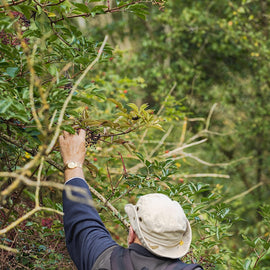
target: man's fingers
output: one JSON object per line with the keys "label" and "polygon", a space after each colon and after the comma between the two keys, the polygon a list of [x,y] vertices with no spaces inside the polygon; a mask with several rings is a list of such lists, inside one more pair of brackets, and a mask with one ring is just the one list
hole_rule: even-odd
{"label": "man's fingers", "polygon": [[59,138],[59,143],[61,143],[62,142],[64,138],[63,135],[60,135]]}
{"label": "man's fingers", "polygon": [[83,138],[84,139],[86,135],[86,131],[84,129],[80,129],[79,132],[79,136]]}
{"label": "man's fingers", "polygon": [[63,131],[63,137],[66,138],[70,135],[71,135],[69,132],[65,131]]}

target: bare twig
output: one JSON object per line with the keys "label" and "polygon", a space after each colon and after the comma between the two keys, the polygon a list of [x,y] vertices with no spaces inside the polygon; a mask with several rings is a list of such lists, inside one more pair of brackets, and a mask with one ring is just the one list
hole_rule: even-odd
{"label": "bare twig", "polygon": [[0,230],[0,235],[7,233],[9,231],[14,228],[22,222],[26,220],[34,214],[39,211],[45,211],[54,212],[58,214],[63,215],[63,213],[57,210],[50,208],[36,206],[36,207],[31,210],[24,215],[19,218],[3,229]]}
{"label": "bare twig", "polygon": [[187,127],[187,118],[185,117],[184,121],[181,135],[179,145],[181,146],[183,143],[185,138]]}
{"label": "bare twig", "polygon": [[173,127],[175,126],[171,125],[165,134],[160,141],[156,146],[151,152],[148,158],[151,158],[154,154],[163,144],[166,139],[170,134],[173,129]]}
{"label": "bare twig", "polygon": [[20,252],[16,249],[6,246],[0,244],[0,249],[6,250],[6,251],[15,253],[19,253]]}
{"label": "bare twig", "polygon": [[[121,12],[122,10],[123,9],[128,7],[129,6],[133,5],[137,3],[151,3],[151,1],[135,1],[128,3],[121,6],[120,6],[113,8],[109,8],[105,10],[104,9],[104,13],[110,13]],[[56,23],[62,21],[66,19],[71,19],[81,17],[89,17],[93,15],[90,13],[82,13],[84,14],[72,15],[68,15],[59,19],[57,19],[51,22]],[[95,14],[98,15],[100,14]]]}
{"label": "bare twig", "polygon": [[190,153],[188,153],[182,152],[180,157],[173,158],[173,160],[177,160],[182,159],[188,157],[189,157],[204,165],[206,165],[210,167],[219,166],[223,167],[228,166],[243,160],[248,159],[250,158],[248,157],[241,158],[237,160],[236,160],[226,163],[211,163],[203,160],[197,157]]}
{"label": "bare twig", "polygon": [[229,199],[228,199],[225,201],[223,202],[226,204],[238,199],[245,196],[251,192],[255,189],[263,185],[264,184],[263,182],[259,182],[258,184],[243,192]]}
{"label": "bare twig", "polygon": [[196,145],[201,144],[207,141],[207,139],[205,139],[192,143],[188,144],[184,144],[182,147],[179,147],[165,154],[163,154],[163,157],[167,158],[168,157],[173,156],[178,154],[182,154],[183,153],[182,151],[183,149],[191,147]]}
{"label": "bare twig", "polygon": [[181,174],[178,176],[185,178],[199,178],[206,177],[221,178],[225,178],[229,179],[230,177],[230,175],[221,174],[209,173],[199,173],[197,174]]}
{"label": "bare twig", "polygon": [[172,92],[173,92],[177,85],[177,83],[175,82],[170,90],[169,90],[168,94],[167,94],[165,99],[162,105],[157,113],[157,115],[161,115],[160,114],[163,110],[165,106],[165,104],[170,96],[171,96]]}
{"label": "bare twig", "polygon": [[42,156],[41,161],[38,172],[37,179],[37,183],[35,197],[35,203],[36,207],[39,207],[40,206],[39,201],[39,193],[40,189],[41,175],[42,170],[44,162],[44,156],[43,158]]}
{"label": "bare twig", "polygon": [[126,175],[127,175],[127,172],[123,157],[121,153],[119,151],[118,153],[120,156],[123,168],[123,174]]}
{"label": "bare twig", "polygon": [[209,114],[206,121],[206,125],[205,129],[208,130],[209,129],[210,121],[212,117],[214,111],[217,105],[217,103],[213,104],[213,105],[210,110]]}

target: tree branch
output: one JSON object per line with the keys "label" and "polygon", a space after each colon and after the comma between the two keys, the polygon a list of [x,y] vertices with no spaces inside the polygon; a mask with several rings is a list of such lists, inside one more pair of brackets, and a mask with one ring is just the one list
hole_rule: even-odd
{"label": "tree branch", "polygon": [[15,2],[11,3],[7,3],[3,5],[0,6],[0,8],[4,8],[13,6],[18,5],[22,3],[28,1],[26,0],[22,0]]}
{"label": "tree branch", "polygon": [[174,158],[173,159],[173,160],[177,160],[187,157],[189,157],[195,160],[200,163],[211,167],[216,166],[220,166],[225,167],[223,166],[228,166],[237,162],[242,161],[240,160],[251,159],[248,157],[246,157],[236,160],[226,163],[211,163],[203,160],[197,157],[190,153],[181,152],[181,156]]}
{"label": "tree branch", "polygon": [[219,174],[211,173],[199,173],[197,174],[180,174],[179,177],[188,178],[195,178],[208,177],[221,178],[225,178],[229,179],[230,177],[230,175]]}
{"label": "tree branch", "polygon": [[[99,192],[89,185],[89,188],[92,194],[98,198],[104,205],[108,207],[113,214],[120,220],[123,225],[127,228],[129,227],[129,223],[122,217],[117,209],[113,207],[113,205],[107,201],[108,200],[99,193]],[[3,176],[9,177],[18,178],[22,179],[13,182],[14,185],[7,191],[3,194],[2,192],[2,196],[8,194],[18,187],[20,181],[23,181],[26,185],[31,186],[36,186],[37,183],[34,181],[32,181],[23,176],[19,176],[19,175],[15,173],[10,173],[8,172],[4,174],[0,172],[0,176],[5,177]],[[37,151],[30,148],[21,144],[20,142],[13,139],[6,135],[7,134],[0,133],[0,139],[8,142],[20,148],[34,156],[37,154]],[[64,187],[64,185],[55,182],[45,181],[47,182],[42,181],[39,186],[54,187],[62,190]],[[45,161],[59,170],[59,171],[64,172],[64,167],[53,160],[47,157],[45,157]]]}
{"label": "tree branch", "polygon": [[182,150],[186,148],[193,147],[191,146],[197,145],[203,143],[207,141],[207,139],[205,139],[192,143],[188,144],[184,144],[184,145],[173,150],[163,155],[163,157],[167,158],[168,157],[173,156],[177,154],[182,154]]}
{"label": "tree branch", "polygon": [[224,201],[225,204],[230,203],[230,202],[238,199],[245,196],[249,193],[253,191],[255,189],[263,185],[265,183],[261,182],[259,183],[247,190],[231,198],[226,200],[227,201]]}

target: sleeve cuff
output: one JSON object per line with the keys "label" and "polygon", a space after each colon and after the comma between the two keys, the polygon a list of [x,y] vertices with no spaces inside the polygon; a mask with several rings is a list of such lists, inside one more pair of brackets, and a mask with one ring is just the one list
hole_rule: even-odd
{"label": "sleeve cuff", "polygon": [[85,179],[78,177],[74,177],[69,179],[64,183],[64,185],[69,184],[67,183],[75,179],[80,179],[86,183],[87,183]]}

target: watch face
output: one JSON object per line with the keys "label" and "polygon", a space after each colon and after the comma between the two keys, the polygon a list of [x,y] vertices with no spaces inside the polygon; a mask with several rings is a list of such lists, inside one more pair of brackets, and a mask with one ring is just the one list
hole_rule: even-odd
{"label": "watch face", "polygon": [[67,167],[71,169],[76,167],[76,163],[75,162],[71,162],[67,164]]}

